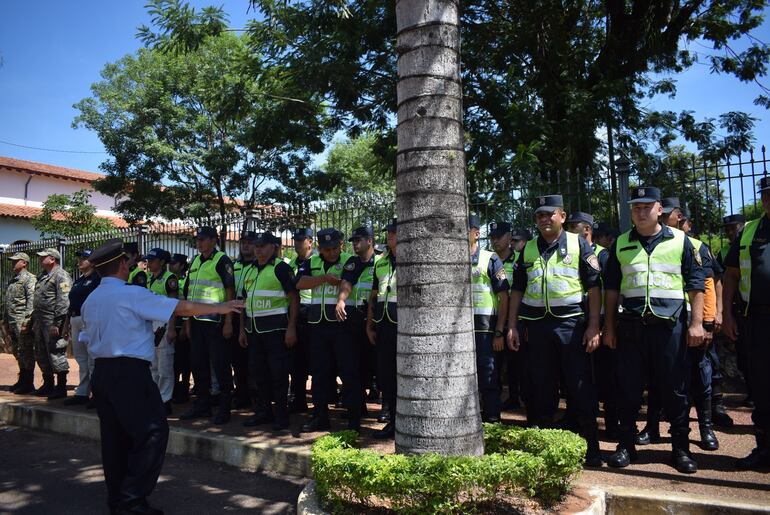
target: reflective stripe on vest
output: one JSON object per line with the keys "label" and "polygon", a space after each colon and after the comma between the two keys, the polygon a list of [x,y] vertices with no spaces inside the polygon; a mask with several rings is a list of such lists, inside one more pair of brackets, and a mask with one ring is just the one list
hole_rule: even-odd
{"label": "reflective stripe on vest", "polygon": [[[289,299],[275,273],[276,258],[266,265],[260,272],[256,265],[250,265],[244,268],[244,286],[247,296],[245,302],[245,315],[251,319],[249,326],[258,332],[255,318],[279,315],[288,315]],[[283,330],[287,328],[288,317],[280,327],[273,328],[269,331]],[[252,329],[247,329],[250,333]]]}
{"label": "reflective stripe on vest", "polygon": [[575,312],[562,315],[556,315],[551,308],[579,306],[583,298],[583,289],[579,273],[580,251],[579,237],[572,233],[566,233],[567,251],[563,256],[557,249],[545,263],[537,245],[537,238],[528,241],[524,249],[524,264],[533,263],[527,270],[527,286],[522,299],[522,303],[528,306],[536,308],[545,308],[545,312],[539,317],[520,315],[521,319],[534,320],[542,319],[547,314],[560,318],[565,318],[582,315],[582,309]]}
{"label": "reflective stripe on vest", "polygon": [[375,254],[373,263],[365,267],[361,273],[355,285],[353,285],[349,299],[353,302],[355,306],[362,306],[367,303],[372,290],[375,264],[381,259],[381,256]]}
{"label": "reflective stripe on vest", "polygon": [[167,296],[168,292],[166,286],[168,279],[174,276],[174,274],[166,270],[157,280],[154,276],[151,276],[149,283],[148,281],[149,290],[158,295]]}
{"label": "reflective stripe on vest", "polygon": [[497,296],[493,290],[491,279],[488,274],[488,269],[490,261],[494,253],[481,249],[480,248],[477,265],[472,265],[472,278],[471,283],[474,315],[488,318],[497,314],[498,301]]}
{"label": "reflective stripe on vest", "polygon": [[[319,323],[323,320],[330,322],[337,322],[335,310],[340,286],[323,283],[312,289],[311,303],[309,307],[308,320],[309,323]],[[333,265],[325,272],[324,267],[325,263],[319,254],[312,256],[310,261],[311,273],[312,278],[330,274],[340,278],[343,270],[343,265],[352,255],[342,251],[338,262]]]}
{"label": "reflective stripe on vest", "polygon": [[[190,267],[188,274],[188,300],[202,303],[211,304],[224,302],[225,298],[225,289],[222,281],[216,269],[219,262],[225,255],[223,251],[218,251],[210,258],[201,263],[201,256],[197,255],[194,259]],[[219,315],[205,315],[193,317],[196,319],[206,321],[217,322],[221,319]]]}
{"label": "reflective stripe on vest", "polygon": [[747,222],[744,227],[741,236],[739,250],[739,262],[740,274],[739,291],[741,298],[745,304],[744,314],[748,314],[751,291],[751,280],[752,262],[750,252],[750,248],[752,243],[761,219],[758,219]]}
{"label": "reflective stripe on vest", "polygon": [[374,322],[378,323],[383,321],[386,317],[391,323],[397,323],[397,269],[391,266],[391,260],[388,253],[382,255],[380,260],[377,261],[374,267],[374,274],[378,281],[377,299],[374,311]]}
{"label": "reflective stripe on vest", "polygon": [[638,240],[630,241],[630,230],[620,235],[616,243],[616,255],[621,268],[622,277],[620,294],[625,299],[644,299],[644,312],[648,312],[660,318],[671,318],[677,309],[663,310],[652,306],[651,299],[685,301],[684,280],[681,272],[685,235],[681,230],[671,228],[674,238],[663,238],[649,255]]}

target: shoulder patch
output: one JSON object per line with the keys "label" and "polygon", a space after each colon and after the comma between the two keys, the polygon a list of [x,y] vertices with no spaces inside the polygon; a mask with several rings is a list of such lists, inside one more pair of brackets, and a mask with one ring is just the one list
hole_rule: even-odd
{"label": "shoulder patch", "polygon": [[702,266],[702,258],[699,252],[693,252],[695,262],[699,265],[697,266]]}
{"label": "shoulder patch", "polygon": [[173,289],[178,289],[178,280],[174,277],[170,277],[167,281],[167,287],[170,289],[175,290]]}
{"label": "shoulder patch", "polygon": [[594,270],[599,271],[601,270],[600,264],[598,259],[596,255],[593,254],[588,257],[586,261]]}
{"label": "shoulder patch", "polygon": [[502,268],[496,273],[495,277],[499,280],[501,281],[507,279],[507,275],[505,270],[506,269]]}
{"label": "shoulder patch", "polygon": [[59,282],[59,287],[62,292],[64,293],[68,293],[71,289],[71,285],[68,281],[64,281],[60,283]]}
{"label": "shoulder patch", "polygon": [[347,271],[353,271],[355,268],[355,263],[351,262],[347,264],[346,264],[344,268]]}
{"label": "shoulder patch", "polygon": [[230,264],[226,264],[225,268],[227,273],[231,275],[232,275],[234,271],[233,270],[233,266]]}

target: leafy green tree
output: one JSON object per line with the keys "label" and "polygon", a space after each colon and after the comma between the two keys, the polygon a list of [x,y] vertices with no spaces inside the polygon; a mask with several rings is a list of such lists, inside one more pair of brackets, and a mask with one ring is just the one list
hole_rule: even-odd
{"label": "leafy green tree", "polygon": [[353,139],[336,142],[330,149],[325,162],[320,167],[324,174],[318,179],[321,183],[321,189],[330,191],[329,198],[340,199],[361,194],[376,194],[387,195],[395,193],[394,175],[395,149],[391,148],[384,149],[392,158],[385,160],[377,147],[380,140],[374,133],[365,133]]}
{"label": "leafy green tree", "polygon": [[[163,27],[159,25],[157,34],[143,26],[139,35],[155,48],[144,48],[104,67],[102,81],[92,85],[92,96],[74,105],[79,112],[73,126],[95,130],[111,157],[100,167],[109,175],[96,185],[99,190],[119,199],[116,207],[127,219],[136,220],[160,216],[167,218],[203,218],[277,199],[283,200],[299,191],[309,191],[316,183],[310,165],[310,156],[323,150],[323,140],[327,136],[322,107],[282,69],[262,66],[250,39],[221,31],[204,39],[194,50],[174,52]],[[220,13],[207,9],[199,13],[176,1],[155,0],[149,4],[158,25],[168,21],[162,14],[179,17],[198,26],[225,26]]]}
{"label": "leafy green tree", "polygon": [[68,237],[106,231],[112,228],[113,224],[110,220],[96,215],[96,207],[89,203],[91,193],[86,189],[82,189],[70,195],[62,194],[53,194],[48,196],[42,207],[42,212],[31,219],[32,226],[40,232],[43,237],[51,237],[55,236]]}

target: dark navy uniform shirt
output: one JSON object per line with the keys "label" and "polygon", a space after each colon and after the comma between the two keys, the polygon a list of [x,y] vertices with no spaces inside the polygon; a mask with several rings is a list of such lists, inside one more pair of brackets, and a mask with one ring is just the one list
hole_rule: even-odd
{"label": "dark navy uniform shirt", "polygon": [[100,276],[95,272],[93,272],[87,276],[83,275],[74,282],[69,293],[69,316],[74,317],[81,316],[81,308],[86,299],[95,288],[100,284],[101,280]]}
{"label": "dark navy uniform shirt", "polygon": [[[703,266],[697,262],[694,256],[695,252],[693,245],[689,238],[685,238],[681,271],[684,279],[685,291],[705,291],[704,283],[705,275]],[[619,291],[622,279],[621,271],[616,251],[617,241],[611,246],[604,274],[604,284],[605,290]],[[669,227],[663,226],[661,231],[652,236],[643,237],[638,234],[635,228],[632,229],[629,237],[631,241],[638,240],[643,248],[649,255],[664,238],[673,238],[673,233]]]}
{"label": "dark navy uniform shirt", "polygon": [[366,268],[374,266],[374,260],[375,254],[373,253],[371,258],[367,261],[363,261],[356,255],[351,256],[345,263],[341,279],[346,281],[354,285],[356,284],[360,276]]}
{"label": "dark navy uniform shirt", "polygon": [[[770,244],[770,221],[766,215],[761,218],[749,250],[752,264],[751,269],[751,279],[750,306],[770,306]],[[739,268],[740,241],[742,236],[742,231],[731,244],[724,262],[725,267]]]}
{"label": "dark navy uniform shirt", "polygon": [[[595,286],[600,286],[600,270],[598,266],[596,268],[590,264],[589,259],[594,256],[594,252],[591,246],[583,237],[579,237],[580,256],[579,269],[579,276],[583,287],[587,290]],[[543,259],[546,261],[558,250],[562,253],[566,253],[567,249],[567,232],[563,230],[559,237],[550,244],[543,239],[542,235],[538,235],[537,240],[538,250]],[[526,268],[524,265],[524,257],[525,251],[523,250],[520,254],[515,266],[512,289],[517,291],[524,292],[528,281]]]}

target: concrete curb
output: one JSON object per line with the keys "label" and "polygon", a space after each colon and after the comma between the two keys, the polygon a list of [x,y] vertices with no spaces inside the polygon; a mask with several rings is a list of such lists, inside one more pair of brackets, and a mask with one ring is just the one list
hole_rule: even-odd
{"label": "concrete curb", "polygon": [[606,513],[610,515],[636,513],[671,513],[691,515],[732,514],[746,515],[751,514],[770,514],[770,506],[762,503],[742,500],[726,500],[722,498],[710,497],[693,494],[663,493],[624,487],[608,487],[604,489],[606,497]]}
{"label": "concrete curb", "polygon": [[[260,443],[250,442],[247,438],[224,435],[214,435],[182,428],[171,427],[167,450],[168,454],[194,457],[227,464],[241,469],[253,471],[263,470],[281,474],[302,477],[311,477],[310,454],[308,449],[296,446],[269,443]],[[48,406],[11,401],[6,399],[0,399],[0,420],[11,425],[75,436],[95,440],[100,440],[99,420],[95,415],[70,411]]]}

